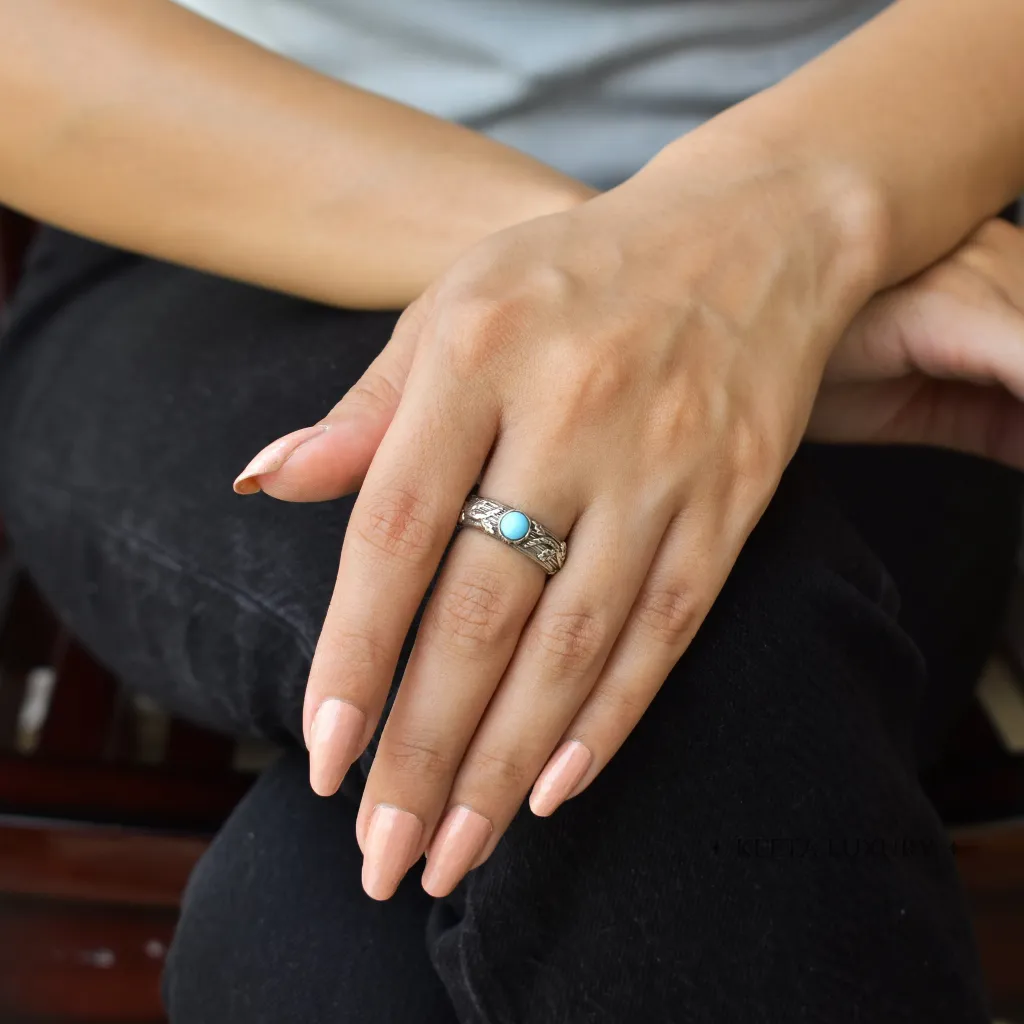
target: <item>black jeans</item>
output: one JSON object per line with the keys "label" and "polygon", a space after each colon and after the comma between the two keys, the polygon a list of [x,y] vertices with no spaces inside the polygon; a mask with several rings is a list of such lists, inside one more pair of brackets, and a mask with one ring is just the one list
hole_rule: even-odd
{"label": "black jeans", "polygon": [[358,376],[389,336],[395,315],[330,309],[121,253],[52,231],[37,243],[0,355],[0,512],[19,555],[68,624],[121,676],[174,710],[227,730],[272,736],[287,748],[228,822],[193,877],[166,975],[166,999],[175,1024],[405,1024],[573,1024],[585,1022],[980,1022],[987,1018],[982,986],[951,850],[917,779],[965,701],[989,646],[1011,572],[1019,521],[1018,478],[996,467],[952,454],[915,450],[803,449],[794,461],[701,631],[635,732],[598,781],[547,821],[521,812],[491,858],[444,901],[425,897],[414,875],[382,906],[361,895],[354,805],[372,748],[331,801],[310,795],[300,737],[300,702],[307,668],[329,596],[351,501],[294,506],[231,493],[230,480],[261,444],[320,417]]}

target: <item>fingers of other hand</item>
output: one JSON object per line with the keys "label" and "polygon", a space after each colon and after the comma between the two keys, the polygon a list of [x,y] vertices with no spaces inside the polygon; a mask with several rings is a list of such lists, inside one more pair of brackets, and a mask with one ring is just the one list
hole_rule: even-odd
{"label": "fingers of other hand", "polygon": [[952,449],[998,461],[1017,469],[1024,469],[1024,403],[1004,388],[954,381],[934,380],[917,375],[899,380],[879,382],[875,385],[850,384],[832,385],[823,389],[810,424],[809,435],[824,440],[895,444],[924,444]]}
{"label": "fingers of other hand", "polygon": [[1024,400],[1024,231],[1002,220],[992,220],[958,250],[915,279],[879,295],[864,307],[848,328],[830,357],[825,380],[834,383],[887,380],[919,372],[926,377],[975,383],[999,383]]}

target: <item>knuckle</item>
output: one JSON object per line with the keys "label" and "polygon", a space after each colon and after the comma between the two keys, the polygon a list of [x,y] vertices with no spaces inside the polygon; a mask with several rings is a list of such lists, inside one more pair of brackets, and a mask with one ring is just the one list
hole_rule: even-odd
{"label": "knuckle", "polygon": [[958,267],[962,273],[964,269],[985,281],[999,280],[1003,265],[1003,257],[999,250],[1000,240],[989,235],[983,236],[979,234],[954,255],[953,260],[945,262],[934,269],[935,276],[941,280],[940,274],[944,272],[953,287],[962,282],[957,281],[956,274]]}
{"label": "knuckle", "polygon": [[1001,249],[1008,245],[1012,245],[1020,239],[1021,229],[1003,218],[998,217],[989,219],[979,228],[972,237],[969,244],[971,250]]}
{"label": "knuckle", "polygon": [[709,411],[705,396],[698,394],[672,396],[651,406],[648,412],[646,423],[645,447],[659,460],[674,456],[692,446],[695,438],[703,437],[708,431]]}
{"label": "knuckle", "polygon": [[378,750],[377,758],[383,756],[389,769],[396,775],[417,780],[422,783],[431,784],[441,783],[451,778],[454,772],[454,758],[444,751],[438,743],[427,738],[412,738],[392,739]]}
{"label": "knuckle", "polygon": [[606,681],[595,689],[588,699],[592,708],[601,718],[614,723],[620,728],[629,724],[639,721],[648,708],[653,695],[643,690],[638,689],[634,682],[616,682]]}
{"label": "knuckle", "polygon": [[528,776],[528,772],[524,763],[513,755],[482,750],[470,752],[467,756],[465,766],[474,778],[474,785],[478,785],[484,793],[493,790],[523,790],[531,780]]}
{"label": "knuckle", "polygon": [[553,667],[560,672],[575,675],[582,673],[597,659],[605,644],[608,630],[602,618],[592,611],[579,610],[549,613],[538,622],[534,635],[534,642],[553,663]]}
{"label": "knuckle", "polygon": [[632,377],[623,346],[612,343],[604,345],[594,343],[581,350],[578,345],[567,344],[561,358],[555,362],[557,376],[562,383],[566,402],[565,411],[575,424],[586,423],[595,415],[607,415],[608,409],[616,405],[631,387]]}
{"label": "knuckle", "polygon": [[343,400],[344,405],[350,407],[367,408],[373,412],[393,410],[399,401],[400,395],[396,386],[381,373],[371,372],[366,374],[349,389]]}
{"label": "knuckle", "polygon": [[389,653],[385,644],[370,632],[365,630],[356,630],[349,626],[332,627],[329,619],[324,626],[324,638],[328,640],[338,659],[346,670],[357,670],[361,672],[373,673],[390,664],[393,657]]}
{"label": "knuckle", "polygon": [[932,269],[929,274],[936,276],[945,270],[952,282],[956,281],[957,268],[967,270],[991,286],[995,285],[999,291],[1005,290],[999,285],[1007,283],[1007,270],[1015,267],[1024,251],[1024,230],[1001,218],[994,218],[984,224],[951,256]]}
{"label": "knuckle", "polygon": [[768,425],[750,417],[737,420],[733,425],[731,433],[731,464],[735,474],[745,479],[771,479],[785,462],[782,443],[777,439],[777,432]]}
{"label": "knuckle", "polygon": [[460,379],[473,380],[494,365],[496,355],[507,350],[517,328],[520,318],[516,308],[517,304],[513,300],[475,295],[461,300],[454,328],[445,335],[445,343],[453,371]]}
{"label": "knuckle", "polygon": [[449,581],[444,583],[435,595],[431,627],[444,639],[456,646],[469,649],[488,648],[503,638],[509,625],[508,581],[502,573],[478,566],[458,570]]}
{"label": "knuckle", "polygon": [[670,647],[677,648],[684,644],[692,634],[699,620],[700,601],[696,591],[682,583],[646,586],[639,595],[635,612],[635,621],[644,636]]}
{"label": "knuckle", "polygon": [[405,339],[410,335],[415,335],[421,330],[429,317],[433,305],[430,293],[426,292],[407,306],[399,316],[392,333],[392,342],[396,339]]}
{"label": "knuckle", "polygon": [[411,491],[399,488],[392,488],[373,496],[357,520],[356,531],[360,539],[369,546],[387,555],[417,563],[427,562],[435,551],[439,541],[439,531],[432,525],[430,511],[426,503]]}

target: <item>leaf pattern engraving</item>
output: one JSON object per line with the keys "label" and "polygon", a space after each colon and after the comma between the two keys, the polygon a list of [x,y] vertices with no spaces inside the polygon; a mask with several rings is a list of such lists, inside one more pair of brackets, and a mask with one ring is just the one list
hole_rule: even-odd
{"label": "leaf pattern engraving", "polygon": [[499,522],[504,514],[515,509],[493,500],[474,495],[466,501],[459,518],[459,525],[474,527],[523,552],[537,562],[550,576],[563,567],[567,551],[566,543],[557,539],[538,522],[529,517],[530,529],[522,540],[512,542],[502,535],[499,529]]}

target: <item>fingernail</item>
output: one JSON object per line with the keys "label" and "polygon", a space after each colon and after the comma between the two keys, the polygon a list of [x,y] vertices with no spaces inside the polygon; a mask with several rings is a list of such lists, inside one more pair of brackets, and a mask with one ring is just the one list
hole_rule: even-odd
{"label": "fingernail", "polygon": [[553,813],[564,800],[568,798],[587,772],[592,760],[592,752],[578,740],[565,743],[549,762],[535,783],[529,801],[531,810],[538,816],[547,816]]}
{"label": "fingernail", "polygon": [[250,462],[234,481],[233,488],[238,494],[252,494],[260,491],[259,476],[279,470],[299,447],[328,430],[330,423],[320,423],[293,432],[273,442],[260,451]]}
{"label": "fingernail", "polygon": [[429,848],[427,866],[422,877],[422,885],[426,892],[436,898],[448,895],[477,860],[493,830],[490,820],[465,806],[459,805],[450,810]]}
{"label": "fingernail", "polygon": [[366,721],[364,713],[348,702],[332,698],[323,701],[315,713],[310,729],[309,759],[310,763],[310,786],[318,795],[329,796],[336,792],[349,768],[360,752]]}
{"label": "fingernail", "polygon": [[394,893],[403,877],[421,853],[421,844],[423,825],[419,818],[410,812],[385,804],[375,806],[367,832],[362,873],[362,884],[365,891],[372,899],[386,900]]}

